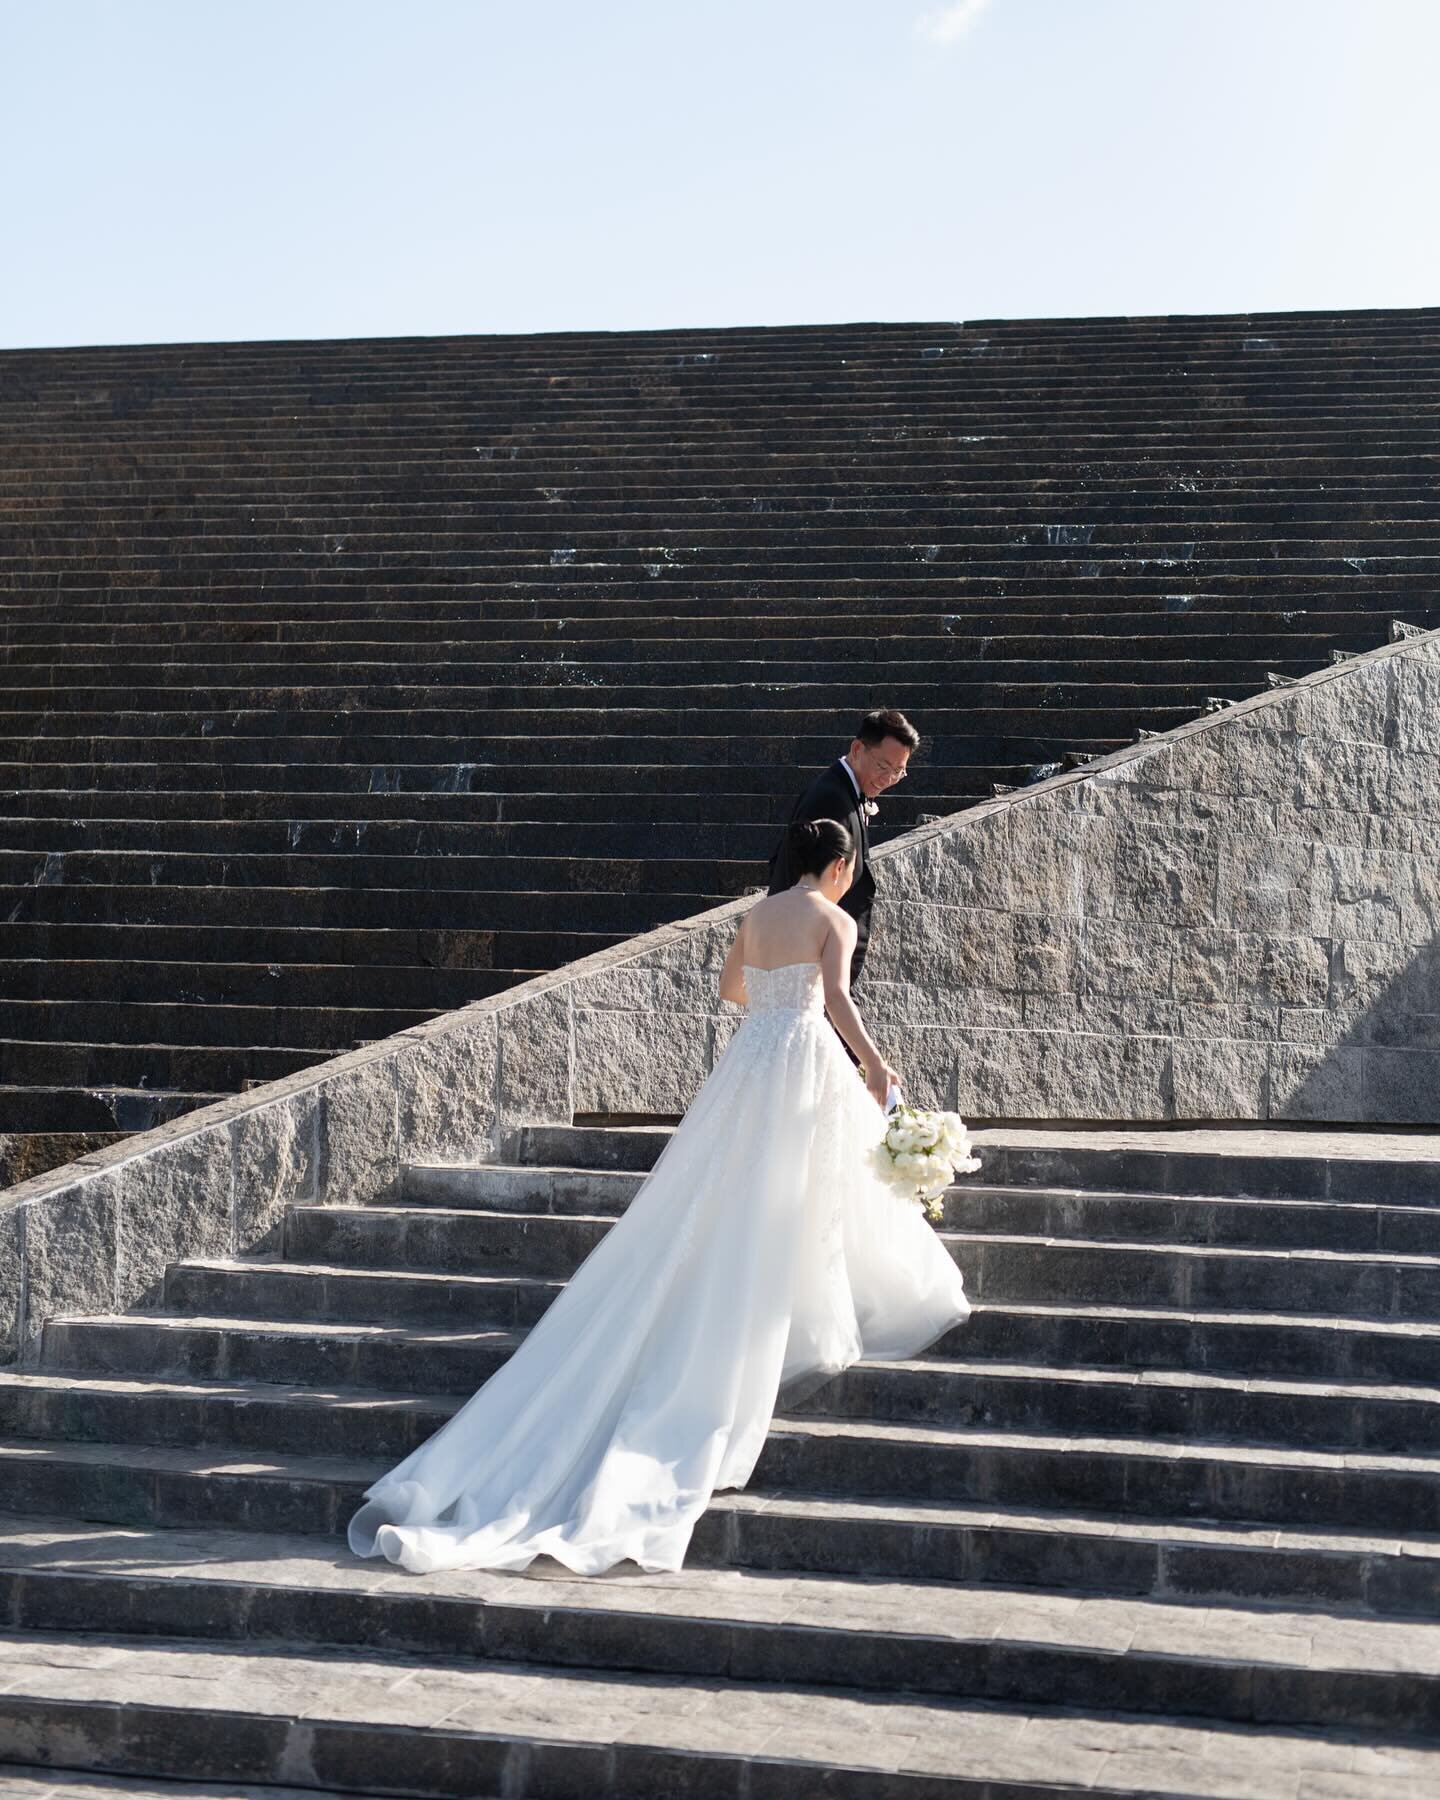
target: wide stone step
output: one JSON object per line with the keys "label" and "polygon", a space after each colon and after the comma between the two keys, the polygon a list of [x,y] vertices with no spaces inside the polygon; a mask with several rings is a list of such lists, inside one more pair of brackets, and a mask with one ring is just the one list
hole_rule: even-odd
{"label": "wide stone step", "polygon": [[[1109,1129],[990,1128],[974,1134],[984,1184],[1003,1187],[1152,1196],[1316,1200],[1367,1205],[1427,1206],[1440,1200],[1440,1136],[1427,1128],[1381,1141],[1362,1133],[1312,1133],[1274,1128],[1229,1131],[1118,1127]],[[673,1133],[673,1123],[620,1126],[583,1122],[570,1126],[522,1126],[508,1138],[507,1155],[514,1164],[579,1168],[649,1170]],[[432,1178],[426,1169],[406,1178],[418,1191]]]}
{"label": "wide stone step", "polygon": [[150,1045],[177,1044],[238,1047],[261,1046],[331,1052],[355,1047],[359,1042],[383,1038],[435,1015],[435,1008],[313,1007],[282,1005],[221,1004],[199,999],[173,1003],[108,1000],[0,1000],[0,1032],[10,1041]]}
{"label": "wide stone step", "polygon": [[[931,1501],[972,1501],[1033,1508],[1069,1507],[1134,1516],[1373,1529],[1378,1518],[1396,1533],[1440,1531],[1439,1456],[1104,1436],[792,1415],[773,1428],[757,1466],[756,1485],[785,1492]],[[335,1396],[254,1390],[235,1396],[181,1389],[167,1396],[189,1450],[141,1443],[120,1450],[108,1437],[84,1442],[11,1436],[0,1447],[0,1509],[108,1518],[119,1523],[179,1525],[205,1518],[281,1530],[334,1531],[366,1486],[439,1423],[432,1401],[409,1395],[383,1401],[363,1394],[346,1406]],[[206,1415],[258,1441],[197,1450],[191,1433]],[[363,1466],[321,1451],[305,1426],[320,1427],[332,1435],[347,1429]],[[270,1448],[277,1431],[297,1434],[305,1448]],[[105,1403],[112,1423],[126,1403],[118,1383]],[[154,1400],[131,1402],[133,1418],[155,1417]]]}
{"label": "wide stone step", "polygon": [[[1000,1234],[1254,1248],[1300,1248],[1426,1255],[1434,1248],[1436,1215],[1434,1202],[1406,1206],[1296,1199],[1245,1199],[1001,1186],[987,1182],[982,1175],[962,1178],[943,1196],[945,1228]],[[403,1192],[407,1204],[532,1213],[563,1212],[618,1216],[641,1186],[643,1172],[504,1164],[416,1165],[404,1171]]]}
{"label": "wide stone step", "polygon": [[[1281,1249],[1202,1244],[1030,1236],[1010,1229],[986,1232],[967,1228],[943,1232],[942,1241],[965,1272],[968,1291],[985,1303],[1091,1303],[1120,1294],[1139,1305],[1328,1313],[1440,1322],[1440,1258],[1417,1250],[1362,1254],[1289,1245]],[[469,1209],[445,1212],[432,1206],[412,1210],[376,1207],[299,1209],[287,1221],[287,1245],[297,1265],[308,1259],[342,1267],[485,1271],[567,1278],[606,1232],[609,1218]],[[963,1189],[956,1189],[948,1204],[964,1216]],[[550,1194],[571,1194],[562,1175]]]}
{"label": "wide stone step", "polygon": [[234,1092],[246,1083],[274,1080],[308,1067],[325,1058],[323,1049],[288,1046],[218,1046],[211,1044],[124,1044],[107,1040],[91,1043],[0,1038],[0,1080],[10,1085],[85,1088],[99,1086],[106,1089],[136,1083],[142,1090]]}
{"label": "wide stone step", "polygon": [[[1089,1304],[1069,1296],[1056,1304],[1001,1304],[992,1298],[937,1346],[939,1354],[1055,1365],[1217,1369],[1321,1379],[1433,1384],[1440,1348],[1440,1323],[1369,1319],[1341,1311],[1328,1314],[1148,1307],[1126,1299]],[[537,1320],[564,1284],[559,1280],[514,1274],[483,1276],[271,1263],[210,1261],[174,1264],[166,1276],[166,1309],[203,1316],[267,1320],[304,1318],[336,1324],[418,1325],[437,1330],[525,1327]]]}
{"label": "wide stone step", "polygon": [[187,959],[201,966],[227,963],[304,965],[335,964],[350,968],[452,970],[518,970],[548,967],[587,956],[619,942],[619,934],[468,929],[377,929],[334,930],[244,925],[197,927],[110,923],[67,924],[17,920],[7,922],[5,943],[19,955],[56,964],[89,955],[99,960],[168,963]]}
{"label": "wide stone step", "polygon": [[[283,1007],[283,1015],[311,1007],[321,1013],[393,1011],[412,1015],[449,1009],[495,994],[542,970],[522,970],[347,967],[343,965],[202,962],[193,954],[185,961],[50,960],[0,961],[0,993],[6,1002],[41,1002],[54,1009],[63,1030],[70,1015],[68,1005],[100,1000],[117,1007],[164,1005],[179,995],[188,1003],[227,1008]],[[166,1007],[166,1021],[176,1016]],[[6,1015],[0,1001],[0,1022]]]}
{"label": "wide stone step", "polygon": [[1074,1794],[1073,1772],[1083,1770],[1096,1795],[1253,1796],[1257,1773],[1284,1781],[1292,1770],[1352,1791],[1355,1766],[1383,1768],[1394,1800],[1422,1800],[1434,1780],[1440,1751],[1394,1732],[1334,1734],[1263,1723],[1247,1731],[1158,1715],[1094,1718],[1058,1709],[1005,1707],[893,1693],[861,1696],[843,1688],[792,1689],[763,1678],[569,1674],[498,1650],[481,1664],[432,1663],[419,1683],[414,1658],[360,1644],[342,1658],[278,1644],[268,1655],[185,1637],[101,1641],[106,1660],[80,1677],[65,1665],[66,1636],[12,1634],[0,1641],[13,1681],[0,1702],[0,1752],[9,1762],[157,1777],[285,1784],[298,1768],[327,1791],[402,1792],[430,1800],[493,1800],[633,1800],[642,1793],[678,1800],[747,1795],[759,1800],[807,1800],[819,1791],[893,1796],[893,1800],[991,1800],[1008,1793],[1046,1800]]}
{"label": "wide stone step", "polygon": [[[784,815],[730,823],[700,818],[690,823],[670,821],[657,831],[657,822],[574,821],[559,829],[554,822],[406,822],[292,819],[268,822],[215,819],[6,818],[5,843],[7,851],[90,856],[117,853],[165,857],[240,858],[242,870],[259,857],[265,874],[274,876],[274,859],[308,872],[317,857],[341,860],[423,859],[427,871],[436,869],[439,859],[463,858],[466,869],[501,858],[514,862],[523,881],[533,861],[553,862],[562,850],[566,858],[608,861],[648,858],[663,849],[665,863],[711,857],[719,861],[764,862],[769,856],[784,825]],[[171,866],[162,861],[156,864],[162,877]],[[394,876],[386,885],[406,885]],[[333,871],[334,861],[318,865]]]}
{"label": "wide stone step", "polygon": [[[968,1360],[951,1347],[946,1355],[905,1363],[858,1365],[837,1377],[795,1411],[824,1417],[1046,1433],[1072,1430],[1096,1437],[1134,1437],[1409,1453],[1440,1452],[1440,1387],[1274,1380],[1216,1372],[1157,1372]],[[0,1377],[0,1431],[39,1438],[247,1444],[277,1449],[349,1453],[359,1441],[399,1459],[448,1417],[453,1403],[438,1386],[439,1370],[420,1367],[423,1340],[402,1357],[391,1343],[387,1360],[402,1376],[402,1392],[323,1390],[312,1407],[307,1388],[276,1385],[307,1380],[295,1364],[303,1339],[263,1333],[249,1350],[238,1346],[239,1327],[187,1341],[203,1356],[229,1362],[233,1388],[174,1383],[159,1394],[118,1375],[113,1380],[67,1368],[68,1357],[131,1351],[143,1363],[176,1355],[174,1325],[149,1344],[112,1333],[87,1353],[85,1330],[78,1324],[46,1349],[47,1373]],[[479,1385],[514,1352],[515,1333],[493,1332],[449,1346],[448,1366],[458,1377],[454,1391]],[[341,1362],[355,1360],[360,1346],[352,1339],[334,1346]],[[329,1354],[325,1332],[310,1334],[317,1354]],[[277,1354],[271,1366],[260,1359],[266,1345]],[[364,1416],[361,1440],[355,1437],[355,1415]]]}
{"label": "wide stone step", "polygon": [[[117,1086],[96,1088],[35,1085],[0,1085],[0,1133],[134,1132],[147,1130],[226,1097],[224,1091],[172,1091]],[[0,1067],[5,1054],[0,1048]]]}
{"label": "wide stone step", "polygon": [[[639,896],[632,892],[468,891],[461,886],[434,890],[322,886],[310,888],[285,885],[243,889],[244,914],[253,927],[435,931],[555,930],[625,936],[716,907],[734,895],[692,890]],[[211,926],[232,926],[237,910],[237,888],[195,884],[150,888],[138,880],[115,885],[53,883],[0,885],[0,912],[26,921]]]}
{"label": "wide stone step", "polygon": [[[561,655],[645,660],[668,643],[669,610],[634,607],[577,620],[486,602],[459,605],[437,595],[435,613],[420,604],[393,605],[382,615],[359,610],[353,595],[282,618],[195,614],[188,621],[160,624],[140,612],[118,619],[90,612],[71,619],[52,599],[44,608],[0,605],[0,639],[13,649],[18,663],[43,671],[55,660],[88,659],[107,647],[127,656],[147,652],[158,666],[171,659],[206,661],[225,651],[257,656],[294,655],[299,665],[378,653],[407,664],[443,655],[554,658]],[[857,603],[816,600],[803,620],[775,607],[737,603],[710,611],[687,608],[686,655],[700,658],[736,656],[773,646],[778,656],[811,653],[866,662],[901,655],[1031,655],[1054,657],[1053,602],[1014,596],[990,605],[943,607],[931,600],[887,611],[884,642],[873,637],[873,620]],[[1133,657],[1141,646],[1169,659],[1236,649],[1231,628],[1242,625],[1258,647],[1347,638],[1369,643],[1376,633],[1378,610],[1357,588],[1315,600],[1291,626],[1244,600],[1189,593],[1185,607],[1159,608],[1088,592],[1078,594],[1064,653],[1091,656],[1106,644]]]}
{"label": "wide stone step", "polygon": [[1054,1599],[962,1586],[858,1583],[821,1575],[715,1574],[702,1570],[660,1579],[636,1576],[623,1591],[569,1579],[452,1575],[400,1587],[353,1563],[341,1575],[295,1541],[277,1582],[265,1540],[214,1532],[157,1551],[168,1582],[135,1573],[118,1545],[26,1546],[0,1563],[0,1583],[19,1599],[22,1623],[39,1632],[68,1628],[82,1596],[125,1631],[223,1642],[243,1637],[282,1645],[433,1653],[438,1639],[453,1657],[731,1678],[1021,1704],[1085,1704],[1108,1679],[1112,1709],[1314,1726],[1392,1729],[1398,1717],[1417,1733],[1440,1724],[1440,1676],[1430,1629],[1409,1621],[1216,1608],[1206,1612],[1145,1599]]}

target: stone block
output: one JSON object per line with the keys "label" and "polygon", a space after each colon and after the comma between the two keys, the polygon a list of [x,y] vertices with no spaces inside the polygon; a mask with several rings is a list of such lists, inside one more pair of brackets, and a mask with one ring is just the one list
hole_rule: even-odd
{"label": "stone block", "polygon": [[1072,919],[1054,919],[1032,914],[1020,914],[1012,920],[1014,984],[1022,993],[1069,993],[1074,989],[1084,927],[1081,921]]}
{"label": "stone block", "polygon": [[1178,1119],[1207,1120],[1260,1120],[1268,1116],[1268,1046],[1222,1038],[1194,1038],[1173,1044],[1173,1115]]}
{"label": "stone block", "polygon": [[[497,1012],[478,1008],[465,1008],[433,1026],[406,1033],[389,1069],[393,1089],[396,1153],[401,1161],[429,1160],[446,1161],[485,1155],[491,1143],[497,1116]],[[379,1183],[384,1176],[382,1139],[377,1130],[367,1143],[377,1157],[372,1178]],[[512,1011],[537,1009],[535,1000],[519,1003]],[[378,1093],[374,1127],[382,1125]],[[383,1185],[373,1192],[389,1191]]]}
{"label": "stone block", "polygon": [[1326,936],[1339,939],[1404,942],[1414,926],[1407,916],[1407,902],[1416,892],[1414,858],[1393,853],[1348,847],[1325,846],[1315,854],[1315,882],[1316,904],[1326,912]]}
{"label": "stone block", "polygon": [[1396,677],[1401,664],[1408,659],[1391,657],[1340,668],[1306,684],[1297,696],[1297,727],[1305,737],[1390,747],[1396,740],[1398,694]]}
{"label": "stone block", "polygon": [[1440,1051],[1370,1046],[1363,1051],[1364,1120],[1371,1123],[1440,1124]]}
{"label": "stone block", "polygon": [[1338,1046],[1333,1048],[1281,1043],[1270,1048],[1270,1117],[1278,1119],[1360,1122],[1364,1115],[1362,1102],[1364,1054],[1359,1048]]}
{"label": "stone block", "polygon": [[964,987],[936,987],[922,981],[874,981],[867,963],[863,981],[852,996],[864,1019],[903,1025],[939,1025],[972,1027],[981,1024],[1005,1028],[1022,1022],[1022,996]]}
{"label": "stone block", "polygon": [[1179,1032],[1180,1007],[1168,999],[1088,994],[1031,994],[1023,997],[1021,1022],[1028,1028],[1051,1033],[1094,1033],[1113,1038],[1144,1036],[1172,1037]]}
{"label": "stone block", "polygon": [[[904,903],[886,910],[887,956],[898,978],[936,988],[965,987],[1005,991],[1016,986],[1014,924],[1009,913]],[[873,972],[867,955],[865,978]]]}
{"label": "stone block", "polygon": [[1147,760],[1144,778],[1149,786],[1192,793],[1233,794],[1237,791],[1234,747],[1237,725],[1233,721],[1223,738],[1219,725],[1200,726],[1156,750]]}
{"label": "stone block", "polygon": [[1322,936],[1329,926],[1328,904],[1318,898],[1314,851],[1308,843],[1295,839],[1229,834],[1219,844],[1216,912],[1218,920],[1241,931],[1275,934],[1314,932]]}
{"label": "stone block", "polygon": [[1278,1008],[1260,1003],[1239,1001],[1215,1004],[1186,1003],[1178,1008],[1179,1034],[1187,1038],[1230,1039],[1242,1042],[1264,1044],[1275,1040],[1278,1035]]}
{"label": "stone block", "polygon": [[141,1153],[107,1175],[117,1202],[116,1296],[122,1307],[158,1297],[166,1268],[178,1260],[229,1255],[233,1242],[231,1139],[229,1130],[209,1127],[166,1146],[163,1152]]}
{"label": "stone block", "polygon": [[1268,712],[1262,724],[1260,715],[1235,722],[1228,732],[1216,732],[1216,746],[1227,756],[1230,780],[1225,790],[1237,798],[1272,802],[1294,796],[1298,778],[1298,754],[1301,743],[1288,719],[1270,723]]}
{"label": "stone block", "polygon": [[918,899],[932,905],[970,907],[1001,904],[994,892],[1006,866],[1005,835],[1009,809],[1000,809],[976,819],[966,815],[953,826],[887,854],[883,850],[876,855],[877,913],[897,902]]}
{"label": "stone block", "polygon": [[1048,918],[1106,918],[1115,912],[1116,825],[1114,820],[1087,816],[1072,801],[1063,804],[1050,800],[1015,805],[1008,814],[1000,859],[989,866],[987,883],[974,904],[999,911],[1037,913]]}
{"label": "stone block", "polygon": [[573,1117],[574,1063],[571,1014],[571,990],[567,987],[550,990],[496,1013],[497,1069],[496,1100],[500,1129],[507,1130],[522,1122],[568,1124]]}
{"label": "stone block", "polygon": [[1396,750],[1389,753],[1390,783],[1388,800],[1389,810],[1429,821],[1440,821],[1440,752],[1421,753]]}
{"label": "stone block", "polygon": [[253,1108],[230,1121],[233,1186],[232,1251],[239,1253],[271,1244],[288,1208],[316,1199],[320,1159],[318,1095],[313,1091]]}
{"label": "stone block", "polygon": [[1077,952],[1076,973],[1080,991],[1091,994],[1167,997],[1171,993],[1173,957],[1180,934],[1148,922],[1088,920],[1083,925]]}
{"label": "stone block", "polygon": [[0,1211],[0,1367],[17,1362],[22,1354],[23,1294],[22,1272],[25,1211],[13,1205]]}
{"label": "stone block", "polygon": [[25,1332],[30,1348],[39,1337],[45,1320],[58,1315],[105,1313],[117,1310],[116,1277],[119,1208],[111,1175],[86,1175],[60,1192],[25,1207]]}
{"label": "stone block", "polygon": [[1169,1113],[1170,1047],[1168,1040],[1147,1038],[1117,1039],[1082,1033],[1047,1033],[1028,1030],[1001,1032],[981,1031],[957,1034],[957,1095],[960,1112],[978,1118],[1124,1118],[1137,1120],[1165,1118]]}
{"label": "stone block", "polygon": [[1299,808],[1320,807],[1362,814],[1382,813],[1387,806],[1391,780],[1391,759],[1388,751],[1378,745],[1323,738],[1309,738],[1299,744],[1294,801]]}
{"label": "stone block", "polygon": [[1440,754],[1440,661],[1432,654],[1415,654],[1394,659],[1393,665],[1394,746],[1403,751],[1432,755]]}
{"label": "stone block", "polygon": [[577,1005],[574,1012],[575,1106],[576,1112],[673,1114],[684,1111],[701,1085],[710,1067],[710,1023],[709,1016],[637,1013],[600,1010]]}
{"label": "stone block", "polygon": [[1117,918],[1151,920],[1170,926],[1191,926],[1213,923],[1216,919],[1217,829],[1198,825],[1155,827],[1129,822],[1116,827],[1114,882],[1114,911]]}
{"label": "stone block", "polygon": [[1234,975],[1236,996],[1249,1001],[1297,1006],[1324,1006],[1330,994],[1330,948],[1327,941],[1310,936],[1240,934],[1235,941]]}
{"label": "stone block", "polygon": [[317,1198],[328,1204],[360,1203],[390,1194],[398,1180],[400,1164],[395,1063],[399,1051],[365,1061],[350,1060],[342,1071],[319,1085],[320,1117],[319,1121],[320,1165]]}
{"label": "stone block", "polygon": [[1239,934],[1228,929],[1203,927],[1179,929],[1167,934],[1171,943],[1170,988],[1176,1002],[1223,1003],[1236,998]]}

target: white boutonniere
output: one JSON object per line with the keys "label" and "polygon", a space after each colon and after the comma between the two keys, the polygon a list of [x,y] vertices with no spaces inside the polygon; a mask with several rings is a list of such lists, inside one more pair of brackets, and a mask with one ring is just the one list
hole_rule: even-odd
{"label": "white boutonniere", "polygon": [[862,808],[864,815],[868,818],[873,818],[879,811],[878,802],[867,798],[862,801]]}

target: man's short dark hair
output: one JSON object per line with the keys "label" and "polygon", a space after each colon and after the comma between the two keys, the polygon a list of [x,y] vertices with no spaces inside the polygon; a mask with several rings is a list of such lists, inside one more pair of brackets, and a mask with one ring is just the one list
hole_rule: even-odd
{"label": "man's short dark hair", "polygon": [[913,752],[920,745],[920,734],[901,711],[884,708],[868,711],[862,718],[855,736],[868,747],[875,748],[887,738],[894,738]]}

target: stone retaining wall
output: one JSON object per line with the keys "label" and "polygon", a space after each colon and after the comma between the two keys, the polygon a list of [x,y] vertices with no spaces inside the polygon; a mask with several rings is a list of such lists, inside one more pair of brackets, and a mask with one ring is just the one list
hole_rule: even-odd
{"label": "stone retaining wall", "polygon": [[[1430,633],[1346,663],[1056,779],[908,834],[875,855],[882,895],[860,1002],[918,1099],[959,1105],[971,1118],[1210,1119],[1440,1122],[1440,633]],[[404,1160],[483,1157],[520,1120],[568,1121],[575,1112],[679,1113],[727,1043],[737,1015],[715,999],[715,976],[746,900],[638,939],[359,1051],[139,1135],[0,1194],[0,1362],[33,1353],[46,1317],[119,1310],[154,1297],[168,1261],[263,1247],[289,1204],[375,1199],[391,1191]]]}

